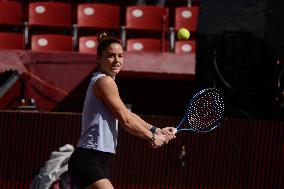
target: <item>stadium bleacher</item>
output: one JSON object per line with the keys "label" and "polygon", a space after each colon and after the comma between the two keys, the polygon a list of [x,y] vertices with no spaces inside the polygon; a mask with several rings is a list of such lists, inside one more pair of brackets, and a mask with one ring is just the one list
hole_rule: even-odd
{"label": "stadium bleacher", "polygon": [[[191,10],[194,21],[189,26],[183,25],[193,33],[196,32],[196,11],[199,4],[193,5],[192,10],[187,8],[186,13],[182,14],[182,10],[186,8],[186,1],[180,4],[169,1],[169,6],[164,7],[149,5],[127,5],[127,3],[113,4],[109,4],[93,1],[0,1],[0,25],[1,23],[0,32],[5,31],[11,27],[25,37],[25,49],[30,50],[39,50],[32,47],[32,35],[48,34],[65,35],[73,38],[73,47],[72,51],[79,52],[79,37],[90,36],[95,37],[98,32],[104,31],[108,31],[113,35],[122,39],[126,47],[127,39],[133,37],[128,31],[133,30],[141,30],[145,33],[149,32],[148,37],[158,36],[161,40],[161,49],[158,51],[169,51],[169,45],[164,45],[166,39],[169,39],[169,28],[174,27],[175,31],[185,23],[185,19],[191,17]],[[135,13],[142,14],[141,17],[131,16]],[[176,18],[173,24],[172,20],[177,15],[181,15]],[[49,50],[49,48],[41,48],[41,50]],[[150,33],[156,30],[156,34]],[[138,31],[131,33],[136,35]],[[152,51],[151,48],[146,51]],[[5,48],[3,45],[1,48]]]}
{"label": "stadium bleacher", "polygon": [[[149,5],[132,5],[122,2],[116,4],[104,3],[93,1],[0,1],[1,16],[0,21],[0,53],[5,61],[1,61],[1,73],[11,69],[18,70],[24,83],[22,91],[18,101],[24,98],[35,100],[41,110],[51,110],[56,106],[52,99],[57,103],[71,90],[68,77],[75,79],[74,84],[78,84],[79,80],[85,78],[94,68],[97,41],[95,36],[100,32],[105,31],[122,40],[126,51],[125,65],[121,75],[133,77],[140,77],[144,74],[151,78],[177,79],[181,78],[190,81],[194,78],[195,58],[195,46],[193,37],[190,41],[179,41],[183,44],[177,44],[177,50],[171,49],[175,46],[169,43],[171,39],[177,41],[177,37],[169,38],[177,32],[170,33],[170,27],[174,27],[174,23],[170,19],[174,18],[175,8],[181,4],[173,6],[174,2],[169,6],[164,7]],[[49,93],[52,97],[44,97],[44,91],[48,91],[46,87],[55,94]],[[83,75],[73,73],[76,69],[83,70]],[[15,109],[15,103],[11,106],[4,106],[9,109]],[[70,70],[63,76],[59,73],[66,70]],[[26,67],[25,71],[19,70],[20,66]],[[14,59],[19,60],[18,64],[12,63]],[[173,61],[180,62],[175,65]],[[64,78],[57,80],[59,76]],[[64,91],[58,93],[58,89]],[[179,29],[176,24],[175,30]],[[184,0],[183,6],[187,4]],[[8,55],[5,50],[9,50]],[[145,57],[148,61],[144,62]],[[11,96],[11,100],[15,97]]]}

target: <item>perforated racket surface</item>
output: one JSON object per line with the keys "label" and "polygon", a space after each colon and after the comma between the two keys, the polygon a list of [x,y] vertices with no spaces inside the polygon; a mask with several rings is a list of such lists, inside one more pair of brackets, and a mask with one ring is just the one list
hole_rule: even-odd
{"label": "perforated racket surface", "polygon": [[[208,132],[221,125],[223,121],[225,109],[225,105],[223,95],[218,89],[214,88],[208,88],[200,91],[196,94],[193,97],[190,101],[184,114],[181,120],[177,126],[174,132],[187,131],[204,132]],[[187,122],[189,124],[183,124]],[[182,125],[186,125],[183,128]]]}

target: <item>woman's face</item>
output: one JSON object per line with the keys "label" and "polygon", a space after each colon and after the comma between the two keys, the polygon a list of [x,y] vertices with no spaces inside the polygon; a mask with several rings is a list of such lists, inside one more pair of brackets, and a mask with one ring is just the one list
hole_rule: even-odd
{"label": "woman's face", "polygon": [[113,43],[110,45],[103,51],[102,56],[99,56],[98,54],[99,70],[114,78],[116,74],[118,74],[120,71],[122,67],[123,61],[123,51],[122,46],[118,43]]}

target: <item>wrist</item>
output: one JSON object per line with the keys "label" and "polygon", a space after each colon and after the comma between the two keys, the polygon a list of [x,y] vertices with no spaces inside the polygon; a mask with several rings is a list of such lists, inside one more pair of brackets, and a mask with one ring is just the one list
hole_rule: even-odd
{"label": "wrist", "polygon": [[157,128],[156,130],[156,134],[158,134],[162,133],[162,129],[161,128]]}
{"label": "wrist", "polygon": [[152,136],[150,138],[150,142],[154,142],[156,139],[156,134],[154,133],[152,133]]}
{"label": "wrist", "polygon": [[157,132],[157,127],[153,126],[150,128],[150,130],[152,133],[153,134]]}

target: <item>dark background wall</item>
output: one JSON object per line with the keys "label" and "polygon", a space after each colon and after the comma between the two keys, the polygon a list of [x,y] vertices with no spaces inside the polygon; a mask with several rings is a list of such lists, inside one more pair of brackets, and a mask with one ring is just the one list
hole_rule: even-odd
{"label": "dark background wall", "polygon": [[[177,134],[177,138],[164,147],[156,150],[151,149],[147,141],[138,138],[129,134],[120,126],[117,153],[111,166],[111,180],[115,187],[119,189],[163,188],[174,189],[188,189],[207,188],[216,189],[257,188],[262,189],[267,188],[280,189],[283,184],[283,132],[284,126],[283,121],[274,121],[231,119],[226,119],[223,125],[212,132],[204,134],[199,134],[190,132]],[[75,113],[34,112],[0,111],[0,189],[28,189],[32,180],[49,158],[51,153],[66,144],[76,145],[80,134],[81,114]],[[173,126],[178,122],[178,117],[160,116],[142,116],[146,121],[159,127]]]}
{"label": "dark background wall", "polygon": [[201,88],[214,86],[222,89],[226,96],[228,105],[232,116],[271,118],[281,117],[280,112],[283,111],[283,100],[279,102],[279,96],[283,96],[283,54],[284,39],[282,35],[284,26],[280,20],[284,21],[284,3],[279,0],[249,0],[251,1],[242,0],[229,1],[221,0],[213,1],[205,0],[200,1],[200,12],[198,26],[197,47],[196,62],[197,60],[196,73],[197,86]]}

